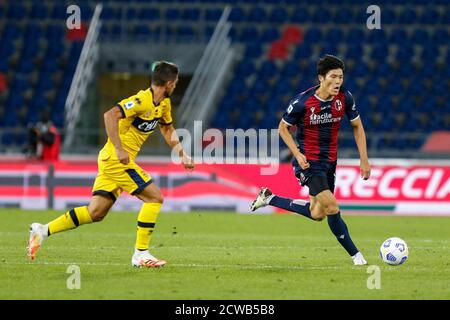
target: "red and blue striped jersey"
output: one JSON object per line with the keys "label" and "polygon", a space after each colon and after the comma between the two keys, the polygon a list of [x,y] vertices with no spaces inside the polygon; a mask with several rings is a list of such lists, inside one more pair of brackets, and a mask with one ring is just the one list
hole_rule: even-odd
{"label": "red and blue striped jersey", "polygon": [[350,121],[354,121],[360,116],[355,104],[352,94],[341,86],[339,94],[326,101],[319,98],[315,93],[319,86],[315,86],[295,96],[291,101],[282,119],[287,125],[297,125],[296,138],[299,150],[306,156],[307,160],[312,160],[332,162],[337,161],[338,137],[338,133],[344,113]]}

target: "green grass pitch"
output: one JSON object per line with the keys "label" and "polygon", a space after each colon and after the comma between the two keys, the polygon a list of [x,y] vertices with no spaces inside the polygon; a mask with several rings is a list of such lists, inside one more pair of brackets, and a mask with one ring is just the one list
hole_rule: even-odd
{"label": "green grass pitch", "polygon": [[[450,217],[344,216],[353,239],[370,264],[380,266],[381,289],[367,289],[368,278],[373,275],[366,266],[353,266],[350,259],[331,233],[326,222],[313,222],[297,215],[273,215],[200,212],[187,213],[160,213],[150,250],[154,255],[168,261],[167,267],[159,269],[134,269],[130,263],[135,237],[136,213],[110,213],[104,221],[52,236],[44,243],[35,262],[28,261],[25,249],[28,236],[28,225],[35,221],[44,223],[58,216],[62,212],[0,209],[0,299],[129,299],[180,300],[203,299],[223,300],[234,299],[279,300],[290,299],[450,299]],[[383,264],[379,256],[379,248],[383,240],[392,236],[402,237],[410,247],[410,257],[404,265],[394,267]],[[71,274],[66,271],[71,264],[79,266],[81,289],[67,289],[67,281]]]}

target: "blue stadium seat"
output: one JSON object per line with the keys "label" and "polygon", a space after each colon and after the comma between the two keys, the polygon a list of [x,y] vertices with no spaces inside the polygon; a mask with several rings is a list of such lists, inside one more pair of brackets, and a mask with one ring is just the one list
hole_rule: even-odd
{"label": "blue stadium seat", "polygon": [[360,44],[364,42],[365,42],[365,35],[363,27],[354,27],[350,29],[349,29],[347,33],[347,38],[346,40],[348,44]]}
{"label": "blue stadium seat", "polygon": [[392,96],[396,96],[402,94],[404,91],[404,89],[401,82],[399,81],[397,76],[394,76],[387,79],[387,83],[388,83],[385,89],[385,93],[386,93]]}
{"label": "blue stadium seat", "polygon": [[13,134],[8,132],[6,132],[1,135],[2,140],[2,144],[9,147],[9,146],[13,145]]}
{"label": "blue stadium seat", "polygon": [[341,7],[337,10],[332,18],[333,23],[338,24],[346,24],[351,23],[354,21],[354,17],[352,11],[349,7],[344,7],[346,6],[342,7]]}
{"label": "blue stadium seat", "polygon": [[25,18],[27,10],[24,4],[19,2],[17,3],[12,3],[10,4],[6,13],[6,17],[11,20],[18,21],[19,21]]}
{"label": "blue stadium seat", "polygon": [[423,11],[419,19],[419,23],[427,25],[433,25],[439,23],[441,19],[440,18],[439,12],[435,9],[431,8],[427,8],[427,9]]}
{"label": "blue stadium seat", "polygon": [[182,14],[182,18],[186,21],[199,21],[200,17],[200,12],[199,8],[187,8],[183,10]]}
{"label": "blue stadium seat", "polygon": [[25,39],[27,43],[30,41],[35,41],[39,40],[43,33],[41,25],[36,23],[30,23],[25,27],[24,32]]}
{"label": "blue stadium seat", "polygon": [[105,21],[115,20],[116,19],[120,19],[120,10],[118,10],[107,5],[104,5],[101,14],[101,19]]}
{"label": "blue stadium seat", "polygon": [[267,19],[267,14],[266,10],[262,7],[258,6],[251,9],[250,9],[247,17],[247,21],[250,22],[255,22],[266,21]]}
{"label": "blue stadium seat", "polygon": [[363,62],[362,62],[355,64],[351,74],[352,77],[364,77],[368,75],[369,73],[369,69],[367,65]]}
{"label": "blue stadium seat", "polygon": [[187,25],[181,25],[176,28],[177,35],[179,38],[180,39],[190,39],[194,37],[195,36],[195,32],[193,28],[191,26]]}
{"label": "blue stadium seat", "polygon": [[395,11],[389,8],[387,8],[383,7],[382,12],[382,23],[385,24],[389,24],[389,25],[393,24],[397,22],[397,17]]}
{"label": "blue stadium seat", "polygon": [[248,43],[249,42],[258,42],[260,41],[260,37],[258,29],[256,27],[249,25],[248,26],[243,28],[240,33],[238,37],[238,40],[242,42]]}
{"label": "blue stadium seat", "polygon": [[58,24],[49,24],[46,29],[45,33],[46,37],[50,42],[59,41],[64,37],[65,33],[65,26]]}
{"label": "blue stadium seat", "polygon": [[388,55],[388,48],[386,45],[382,44],[377,44],[379,45],[372,46],[371,58],[376,61],[380,62],[381,61],[386,61],[386,59]]}
{"label": "blue stadium seat", "polygon": [[30,59],[22,59],[19,64],[17,68],[17,72],[24,74],[28,74],[32,72],[35,69],[33,61]]}
{"label": "blue stadium seat", "polygon": [[246,19],[246,14],[242,7],[236,6],[234,6],[231,11],[229,18],[230,21],[233,22],[238,22],[245,21]]}
{"label": "blue stadium seat", "polygon": [[315,11],[312,16],[312,22],[315,23],[321,24],[324,23],[328,23],[332,15],[331,11],[324,7],[320,7],[322,8],[315,10]]}
{"label": "blue stadium seat", "polygon": [[387,42],[388,38],[384,29],[373,29],[375,30],[370,30],[370,32],[368,34],[367,41],[371,43],[379,46],[383,45],[387,45]]}
{"label": "blue stadium seat", "polygon": [[32,5],[31,10],[29,16],[30,19],[42,19],[46,18],[49,14],[49,12],[48,8],[45,4],[37,3],[39,2],[34,2]]}
{"label": "blue stadium seat", "polygon": [[322,32],[319,28],[315,27],[310,27],[306,32],[304,39],[304,42],[313,44],[316,43],[321,42],[323,38]]}
{"label": "blue stadium seat", "polygon": [[404,61],[410,62],[414,55],[414,50],[412,46],[410,45],[406,45],[399,47],[399,48],[395,55],[396,60],[399,61],[406,62]]}
{"label": "blue stadium seat", "polygon": [[312,50],[311,46],[307,43],[303,42],[303,43],[299,45],[296,49],[294,53],[294,58],[297,59],[308,59],[310,58],[312,54]]}
{"label": "blue stadium seat", "polygon": [[223,11],[222,9],[213,8],[211,9],[206,9],[205,16],[205,20],[211,22],[215,22],[219,20],[221,16]]}
{"label": "blue stadium seat", "polygon": [[11,23],[4,26],[2,36],[2,42],[6,40],[13,39],[15,40],[16,39],[20,38],[22,32],[20,27],[16,24],[13,24]]}
{"label": "blue stadium seat", "polygon": [[412,42],[418,44],[423,44],[429,42],[429,40],[430,40],[428,31],[424,29],[415,29],[412,34],[410,40]]}
{"label": "blue stadium seat", "polygon": [[262,32],[260,39],[263,42],[270,42],[275,41],[275,40],[280,38],[280,33],[278,28],[272,27],[266,27]]}
{"label": "blue stadium seat", "polygon": [[344,40],[344,34],[342,30],[343,29],[334,28],[330,28],[332,29],[329,29],[324,38],[327,39],[327,42],[338,43],[342,43]]}
{"label": "blue stadium seat", "polygon": [[416,10],[405,6],[405,9],[401,12],[399,17],[398,22],[404,24],[414,24],[418,19]]}
{"label": "blue stadium seat", "polygon": [[264,79],[269,79],[277,76],[278,75],[278,71],[277,67],[274,62],[270,60],[265,60],[261,65],[259,69],[258,76],[259,76]]}
{"label": "blue stadium seat", "polygon": [[8,61],[4,58],[3,57],[0,49],[0,72],[5,73],[7,73],[9,70],[10,69]]}
{"label": "blue stadium seat", "polygon": [[293,23],[302,23],[309,22],[311,18],[309,11],[306,7],[300,6],[302,7],[295,7],[292,12],[290,19]]}
{"label": "blue stadium seat", "polygon": [[235,72],[237,78],[244,78],[250,75],[255,72],[255,69],[253,61],[249,60],[245,60],[240,62]]}
{"label": "blue stadium seat", "polygon": [[134,27],[133,33],[138,36],[146,36],[150,35],[150,27],[148,25],[144,24],[139,24]]}
{"label": "blue stadium seat", "polygon": [[325,54],[331,54],[337,56],[338,56],[338,48],[337,46],[338,44],[339,43],[330,41],[331,42],[324,42],[321,47],[321,51],[320,49],[319,54],[321,56]]}
{"label": "blue stadium seat", "polygon": [[145,8],[141,10],[139,15],[140,19],[145,20],[151,21],[155,21],[159,19],[160,18],[160,14],[159,9],[155,8],[151,7],[153,8]]}
{"label": "blue stadium seat", "polygon": [[358,60],[362,57],[363,53],[363,49],[361,45],[356,43],[355,44],[351,44],[347,46],[347,48],[345,56],[346,59],[358,59]]}
{"label": "blue stadium seat", "polygon": [[275,7],[270,13],[269,18],[269,22],[274,23],[282,24],[287,22],[288,20],[288,16],[287,12],[284,8],[280,7]]}
{"label": "blue stadium seat", "polygon": [[442,28],[440,28],[434,30],[431,41],[436,44],[443,44],[447,45],[450,40],[449,33],[446,29]]}
{"label": "blue stadium seat", "polygon": [[388,37],[388,42],[392,44],[398,43],[396,44],[407,42],[409,39],[408,34],[405,28],[394,28],[390,33]]}
{"label": "blue stadium seat", "polygon": [[294,61],[287,61],[283,67],[280,74],[281,74],[281,77],[286,78],[294,77],[296,76],[300,76],[301,72],[299,65]]}
{"label": "blue stadium seat", "polygon": [[129,7],[126,11],[126,17],[127,21],[132,20],[134,20],[138,19],[138,12],[136,8],[134,7]]}
{"label": "blue stadium seat", "polygon": [[252,42],[248,44],[245,53],[245,57],[248,58],[256,58],[262,55],[262,48],[261,43],[257,42]]}
{"label": "blue stadium seat", "polygon": [[[50,18],[56,20],[63,20],[67,19],[67,6],[59,3],[55,3],[55,4],[50,15]],[[80,11],[83,12],[81,9],[80,7]]]}

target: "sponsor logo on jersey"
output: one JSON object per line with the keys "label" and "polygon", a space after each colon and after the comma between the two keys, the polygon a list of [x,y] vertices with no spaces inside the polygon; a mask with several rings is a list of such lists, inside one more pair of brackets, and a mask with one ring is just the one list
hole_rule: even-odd
{"label": "sponsor logo on jersey", "polygon": [[315,107],[311,107],[311,114],[309,118],[310,118],[310,125],[316,125],[321,124],[332,123],[341,121],[341,117],[339,117],[333,118],[332,114],[328,112],[325,112],[321,114],[315,114]]}
{"label": "sponsor logo on jersey", "polygon": [[138,117],[133,121],[132,125],[140,131],[145,133],[149,133],[153,131],[156,127],[158,123],[159,120],[158,119],[150,120],[145,120]]}

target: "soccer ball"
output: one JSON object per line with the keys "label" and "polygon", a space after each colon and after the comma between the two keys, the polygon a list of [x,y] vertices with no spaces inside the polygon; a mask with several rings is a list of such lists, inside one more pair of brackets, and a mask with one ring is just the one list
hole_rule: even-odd
{"label": "soccer ball", "polygon": [[390,265],[398,265],[402,264],[407,260],[409,252],[407,245],[405,241],[397,237],[389,238],[383,242],[380,248],[380,256],[384,262]]}

